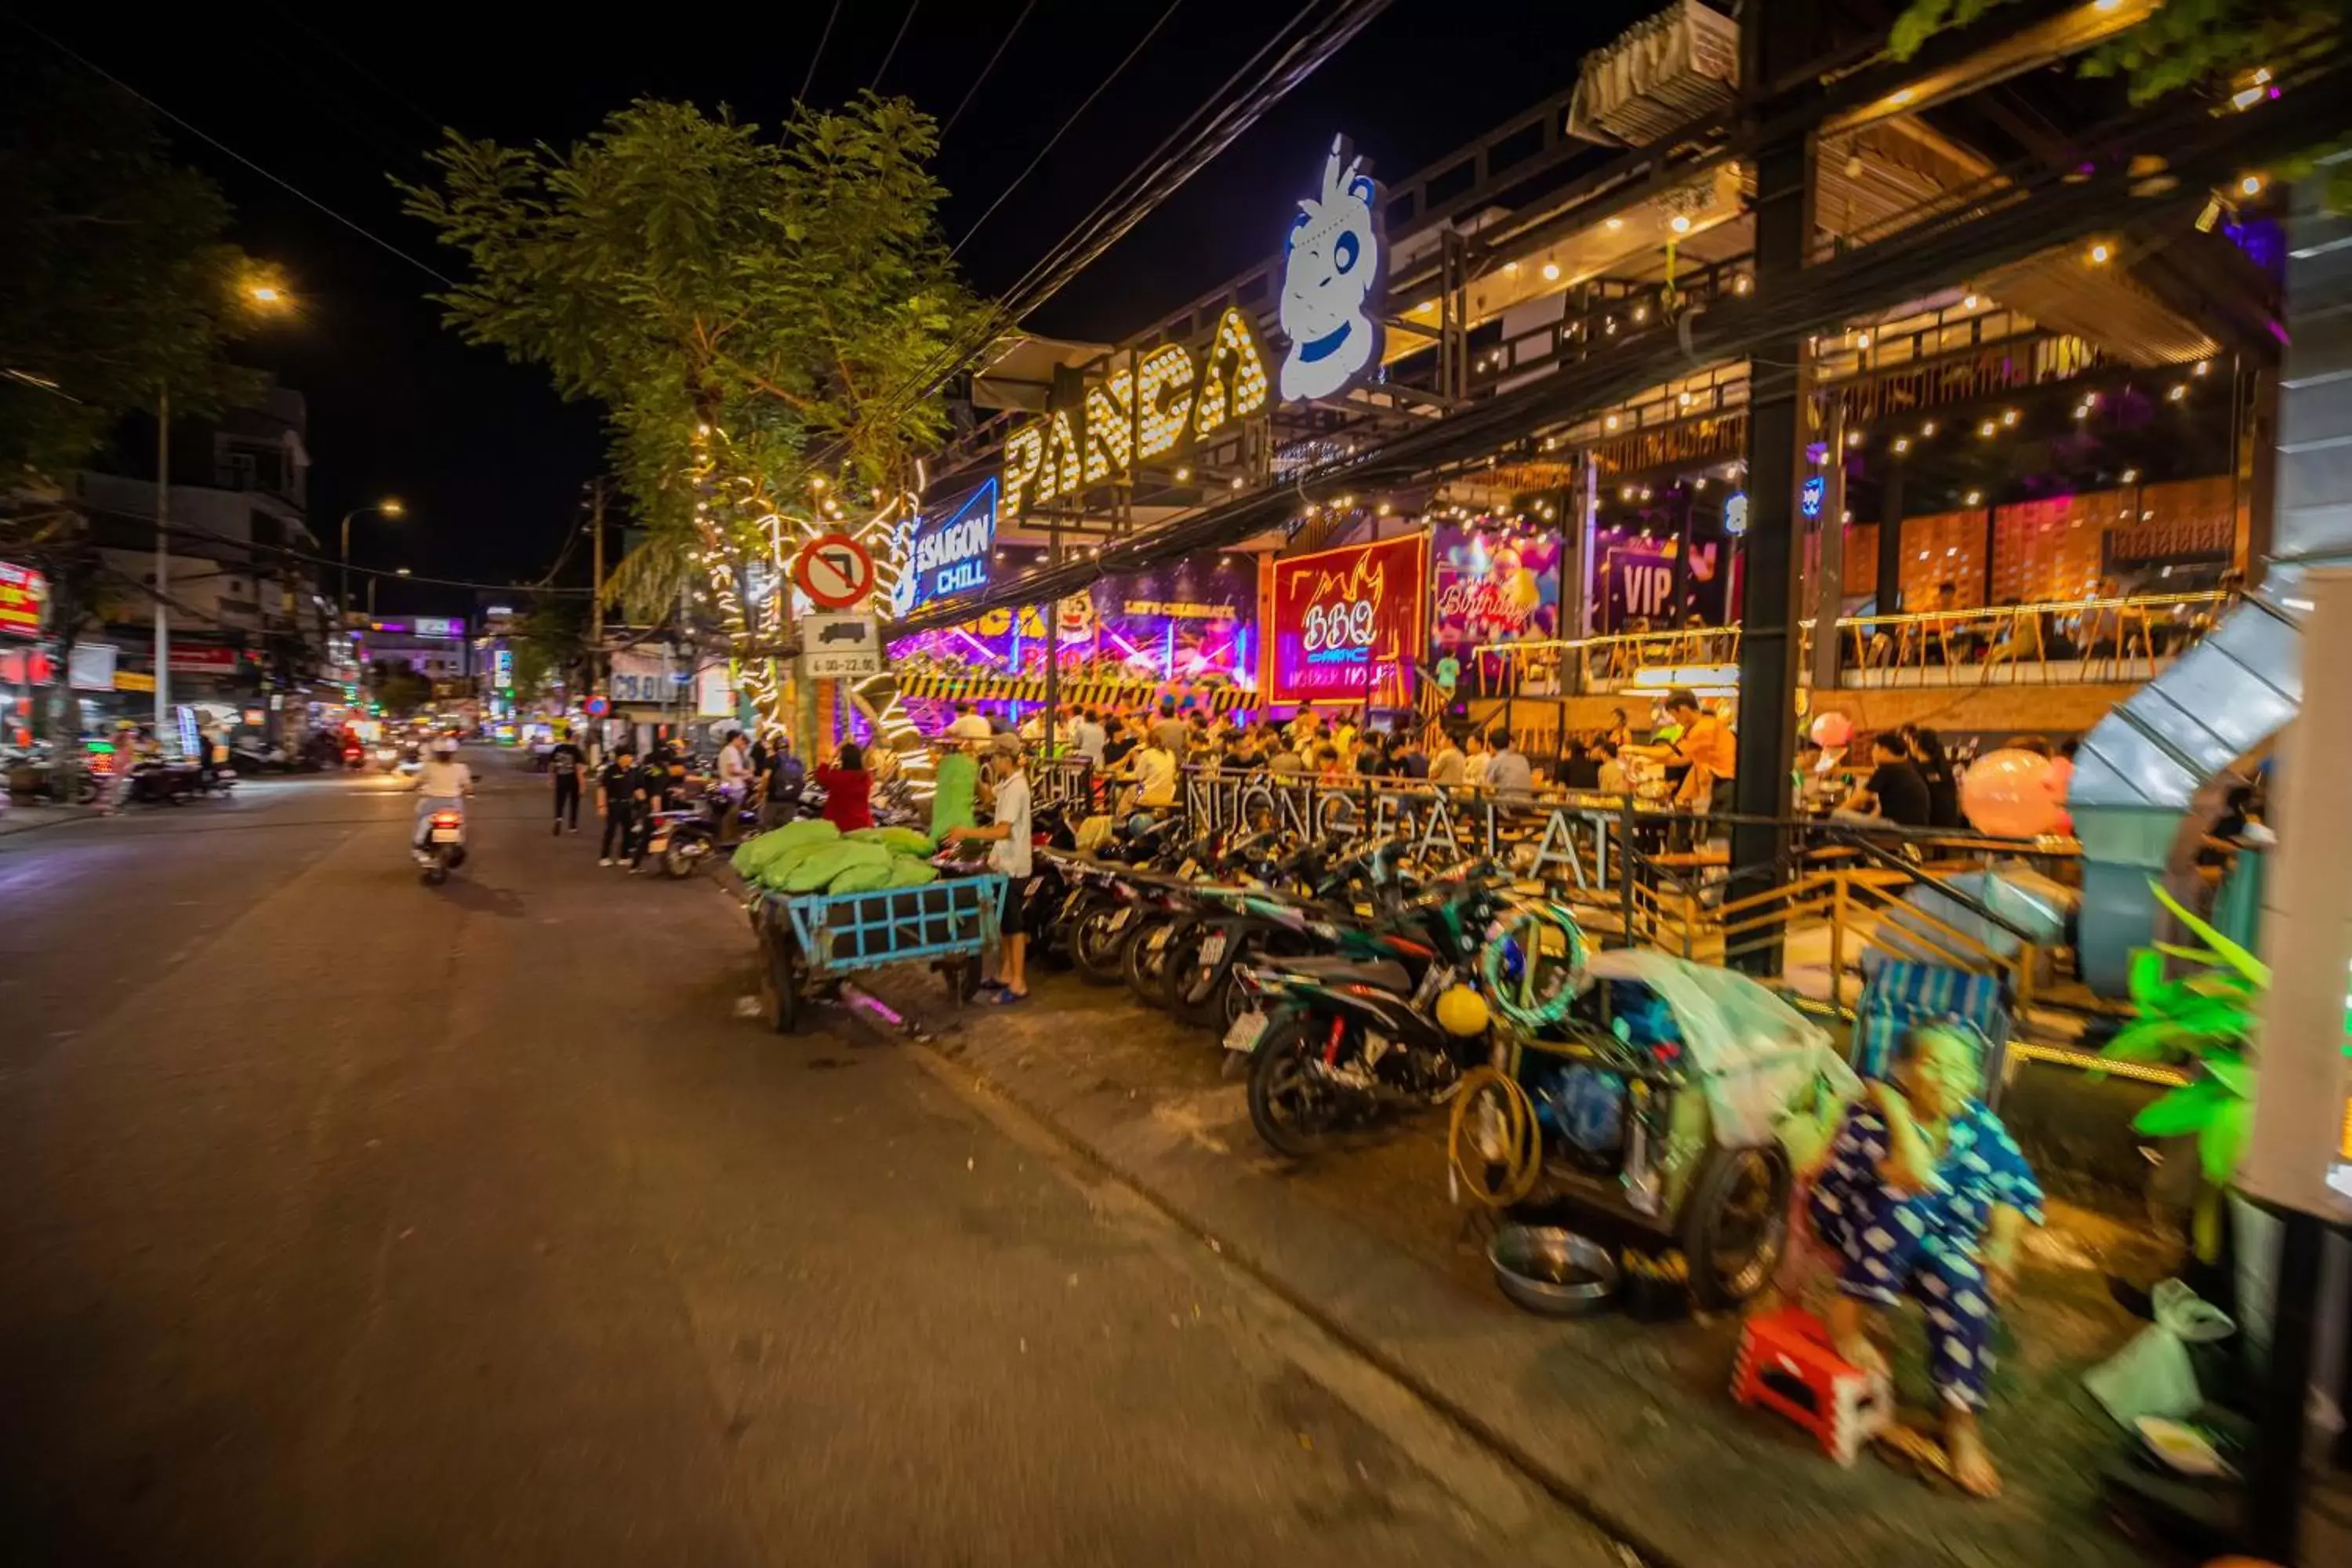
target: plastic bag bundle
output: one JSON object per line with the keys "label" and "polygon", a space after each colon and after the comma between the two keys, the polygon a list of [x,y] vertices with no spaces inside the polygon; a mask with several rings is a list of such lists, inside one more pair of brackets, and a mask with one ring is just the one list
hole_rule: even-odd
{"label": "plastic bag bundle", "polygon": [[2133,1430],[2143,1415],[2179,1420],[2192,1415],[2204,1401],[2187,1345],[2217,1341],[2235,1331],[2236,1326],[2228,1314],[2196,1295],[2183,1281],[2176,1279],[2158,1282],[2150,1292],[2155,1320],[2115,1354],[2084,1374],[2084,1385],[2117,1424]]}
{"label": "plastic bag bundle", "polygon": [[926,858],[937,853],[939,846],[933,839],[914,828],[899,826],[884,826],[853,830],[843,837],[854,841],[880,844],[899,854]]}

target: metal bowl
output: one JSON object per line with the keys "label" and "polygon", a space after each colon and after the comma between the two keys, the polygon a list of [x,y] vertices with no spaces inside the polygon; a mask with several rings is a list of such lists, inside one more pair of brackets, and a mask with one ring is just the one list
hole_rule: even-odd
{"label": "metal bowl", "polygon": [[1522,1308],[1539,1314],[1565,1317],[1593,1312],[1606,1306],[1617,1292],[1621,1270],[1610,1252],[1593,1240],[1562,1228],[1507,1225],[1498,1230],[1488,1247],[1488,1258],[1501,1290]]}

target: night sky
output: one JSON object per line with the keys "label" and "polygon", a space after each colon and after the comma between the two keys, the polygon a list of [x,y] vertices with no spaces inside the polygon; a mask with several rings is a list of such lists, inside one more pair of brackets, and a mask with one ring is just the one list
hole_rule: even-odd
{"label": "night sky", "polygon": [[[806,71],[831,5],[821,0],[761,8],[647,6],[606,30],[583,14],[295,8],[165,9],[122,27],[112,12],[46,8],[37,26],[76,53],[401,251],[446,272],[454,259],[400,212],[387,173],[417,178],[443,125],[512,142],[575,140],[636,95],[686,99],[765,125],[782,120]],[[166,126],[186,159],[218,178],[238,208],[240,243],[283,264],[304,309],[240,351],[309,396],[313,526],[326,538],[343,510],[393,493],[407,503],[405,521],[357,524],[355,562],[493,583],[539,577],[564,542],[603,449],[596,408],[560,402],[541,372],[458,343],[427,298],[433,279],[187,132]],[[1334,131],[1348,132],[1384,176],[1410,174],[1547,93],[1571,84],[1580,56],[1652,7],[1402,0],[1026,325],[1045,332],[1111,341],[1256,261],[1279,242],[1294,198]],[[1272,5],[1181,0],[1176,15],[961,255],[971,282],[984,293],[1012,281],[1273,34],[1285,12]],[[947,140],[940,159],[949,236],[960,237],[1160,14],[1161,0],[1115,7],[1091,0],[1040,0]],[[881,85],[944,119],[971,86],[1024,0],[919,0]],[[908,12],[899,0],[844,0],[808,96],[832,104],[872,84]],[[381,610],[465,612],[472,595],[386,583]],[[584,551],[564,575],[585,581]],[[9,47],[47,47],[17,31]]]}

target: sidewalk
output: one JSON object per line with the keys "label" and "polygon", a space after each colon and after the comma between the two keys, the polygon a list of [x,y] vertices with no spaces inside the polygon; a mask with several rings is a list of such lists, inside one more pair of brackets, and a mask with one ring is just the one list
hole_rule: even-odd
{"label": "sidewalk", "polygon": [[0,837],[55,825],[94,817],[99,815],[96,807],[75,805],[18,804],[0,812]]}
{"label": "sidewalk", "polygon": [[[2120,1436],[2079,1387],[2079,1372],[2122,1343],[2138,1325],[2107,1300],[2101,1270],[2139,1264],[2132,1233],[2089,1212],[2054,1205],[2052,1228],[2034,1237],[1986,1426],[2007,1483],[2003,1498],[1985,1503],[1935,1490],[1873,1458],[1842,1471],[1787,1422],[1733,1405],[1727,1393],[1738,1324],[1727,1319],[1645,1326],[1612,1314],[1564,1323],[1521,1313],[1496,1290],[1483,1256],[1484,1221],[1447,1202],[1442,1120],[1424,1121],[1377,1144],[1293,1168],[1265,1156],[1248,1123],[1241,1084],[1223,1080],[1213,1039],[1138,1005],[1127,994],[1057,974],[1044,977],[1034,1003],[1011,1009],[949,1012],[936,985],[909,977],[874,987],[940,1029],[931,1044],[1056,1131],[1635,1547],[1653,1563],[1675,1568],[1885,1568],[1892,1563],[2105,1567],[2145,1561],[2099,1520],[2095,1468]],[[1915,1326],[1901,1371],[1911,1404],[1927,1399]]]}

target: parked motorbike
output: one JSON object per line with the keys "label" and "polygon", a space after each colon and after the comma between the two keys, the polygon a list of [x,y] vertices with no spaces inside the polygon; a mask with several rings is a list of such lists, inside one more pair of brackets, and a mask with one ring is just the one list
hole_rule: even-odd
{"label": "parked motorbike", "polygon": [[1413,879],[1399,862],[1399,846],[1380,842],[1334,858],[1322,844],[1309,844],[1283,858],[1264,885],[1207,900],[1216,907],[1171,933],[1161,1004],[1185,1022],[1225,1032],[1249,1005],[1242,973],[1260,962],[1334,953],[1379,904],[1412,891]]}
{"label": "parked motorbike", "polygon": [[1227,1049],[1250,1052],[1249,1107],[1253,1127],[1269,1148],[1291,1159],[1313,1154],[1337,1130],[1367,1124],[1397,1110],[1444,1103],[1465,1072],[1490,1056],[1484,1001],[1471,986],[1478,954],[1502,908],[1499,874],[1490,866],[1465,864],[1433,879],[1430,890],[1381,914],[1338,955],[1278,960],[1241,971],[1253,1004],[1226,1032]]}

